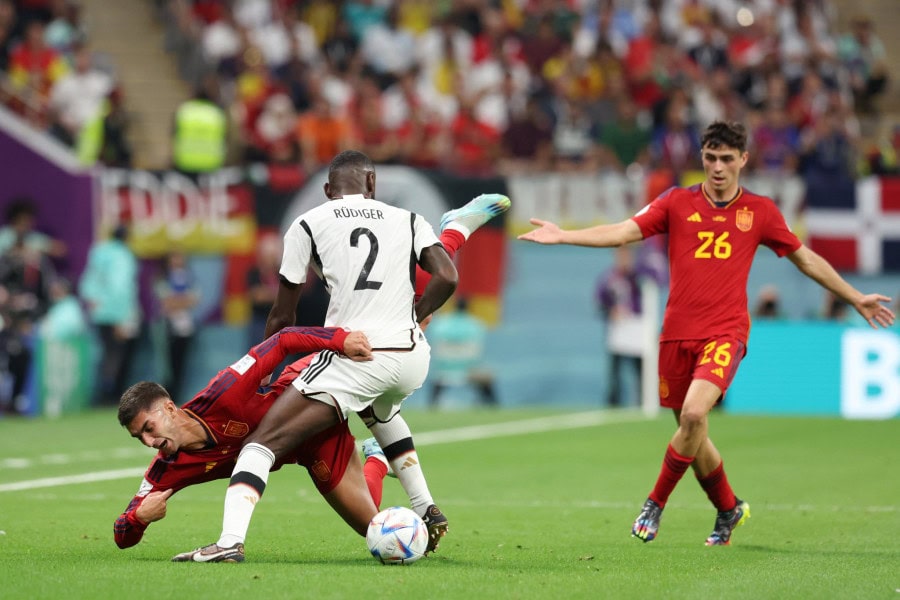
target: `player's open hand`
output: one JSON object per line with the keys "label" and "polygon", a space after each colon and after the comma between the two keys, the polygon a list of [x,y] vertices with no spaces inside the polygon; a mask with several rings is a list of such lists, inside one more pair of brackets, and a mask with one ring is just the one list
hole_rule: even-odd
{"label": "player's open hand", "polygon": [[539,228],[518,236],[518,239],[528,241],[544,244],[559,244],[562,240],[562,232],[558,225],[548,221],[532,218],[529,222]]}
{"label": "player's open hand", "polygon": [[892,310],[883,303],[891,303],[891,298],[880,294],[869,294],[862,297],[858,302],[855,307],[858,313],[863,316],[872,328],[893,326],[895,315]]}
{"label": "player's open hand", "polygon": [[149,492],[135,512],[135,516],[142,522],[146,524],[160,520],[166,516],[167,504],[167,500],[173,493],[172,488],[164,491]]}
{"label": "player's open hand", "polygon": [[372,350],[367,337],[360,331],[352,331],[346,337],[344,343],[344,354],[353,360],[359,362],[369,361],[372,360]]}

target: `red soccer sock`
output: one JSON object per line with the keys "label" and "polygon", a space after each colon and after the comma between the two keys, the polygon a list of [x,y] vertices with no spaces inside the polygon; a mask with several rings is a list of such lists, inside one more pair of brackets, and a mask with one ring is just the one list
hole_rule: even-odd
{"label": "red soccer sock", "polygon": [[380,508],[383,494],[383,481],[387,474],[388,468],[385,462],[374,457],[368,457],[363,468],[365,479],[371,496],[376,508]]}
{"label": "red soccer sock", "polygon": [[670,444],[666,451],[661,471],[656,483],[649,497],[661,507],[665,507],[667,500],[677,484],[693,461],[695,457],[685,457],[678,454]]}
{"label": "red soccer sock", "polygon": [[711,472],[703,477],[697,477],[699,483],[706,493],[712,504],[721,512],[732,510],[736,506],[737,502],[736,497],[729,483],[721,461],[718,466]]}
{"label": "red soccer sock", "polygon": [[[452,229],[448,229],[440,233],[439,240],[447,252],[452,260],[460,248],[465,244],[466,238],[461,232]],[[432,276],[417,265],[416,269],[415,290],[416,298],[420,297],[424,291],[425,287]]]}

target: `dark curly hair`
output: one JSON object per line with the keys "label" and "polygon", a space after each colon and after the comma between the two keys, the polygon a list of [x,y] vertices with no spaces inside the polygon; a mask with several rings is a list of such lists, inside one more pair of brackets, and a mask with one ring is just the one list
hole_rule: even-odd
{"label": "dark curly hair", "polygon": [[712,149],[727,148],[737,149],[742,153],[746,150],[748,137],[746,127],[739,122],[726,122],[717,120],[710,124],[705,130],[701,138],[701,148],[708,147]]}

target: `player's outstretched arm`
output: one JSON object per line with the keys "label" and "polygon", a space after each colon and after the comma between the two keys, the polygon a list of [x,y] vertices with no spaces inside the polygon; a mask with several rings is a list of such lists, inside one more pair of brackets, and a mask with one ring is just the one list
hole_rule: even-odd
{"label": "player's outstretched arm", "polygon": [[574,230],[564,230],[554,223],[533,218],[529,221],[538,228],[517,237],[521,240],[550,245],[557,244],[563,244],[592,247],[614,247],[641,240],[643,237],[640,229],[634,221],[630,219],[614,224],[596,226],[589,228]]}
{"label": "player's outstretched arm", "polygon": [[874,328],[891,326],[894,322],[895,316],[892,310],[884,304],[891,302],[891,298],[881,294],[863,294],[840,276],[838,272],[822,257],[803,244],[799,249],[787,256],[800,271],[849,304]]}

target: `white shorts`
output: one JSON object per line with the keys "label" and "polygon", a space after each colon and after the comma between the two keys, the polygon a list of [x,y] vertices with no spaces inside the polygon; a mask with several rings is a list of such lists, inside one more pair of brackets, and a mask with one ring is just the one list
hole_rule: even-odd
{"label": "white shorts", "polygon": [[423,385],[427,375],[430,358],[430,347],[424,339],[417,342],[411,351],[373,351],[373,361],[357,362],[332,351],[322,351],[300,374],[291,384],[306,396],[338,407],[346,419],[347,414],[361,411],[372,405],[379,420],[386,420],[396,414],[403,400]]}

